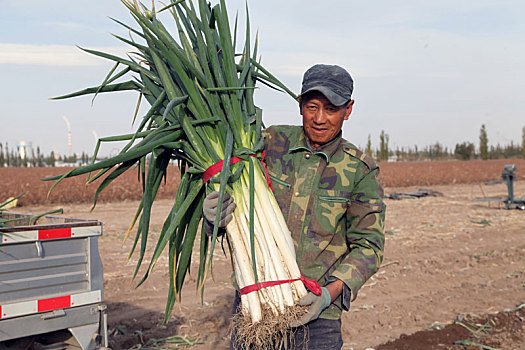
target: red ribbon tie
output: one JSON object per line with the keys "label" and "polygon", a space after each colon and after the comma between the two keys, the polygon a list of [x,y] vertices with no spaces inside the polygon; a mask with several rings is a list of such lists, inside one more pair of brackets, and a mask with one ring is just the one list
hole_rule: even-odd
{"label": "red ribbon tie", "polygon": [[254,284],[246,286],[240,289],[240,294],[243,295],[265,288],[272,286],[275,286],[287,283],[291,283],[297,281],[302,281],[306,288],[307,288],[313,293],[317,295],[322,295],[322,290],[320,286],[317,281],[308,279],[301,274],[301,277],[296,279],[284,280],[271,281],[259,282],[258,284]]}
{"label": "red ribbon tie", "polygon": [[[203,179],[204,183],[208,182],[212,177],[222,171],[224,161],[222,160],[212,165],[204,171],[203,175]],[[263,150],[261,154],[261,163],[264,170],[268,185],[273,193],[274,189],[268,172],[264,162],[265,156],[265,150]],[[230,161],[230,165],[237,163],[244,160],[238,157],[232,157]],[[257,155],[249,155],[252,157],[257,157]]]}

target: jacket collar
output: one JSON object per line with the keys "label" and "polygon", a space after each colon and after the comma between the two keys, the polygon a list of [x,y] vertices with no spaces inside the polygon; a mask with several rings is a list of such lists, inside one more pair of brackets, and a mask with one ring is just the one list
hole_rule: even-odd
{"label": "jacket collar", "polygon": [[302,128],[298,138],[297,137],[294,143],[291,139],[289,153],[300,151],[305,151],[321,156],[325,157],[326,162],[329,163],[331,158],[340,146],[342,138],[342,132],[341,130],[334,139],[328,143],[317,148],[312,147],[306,138],[306,137]]}

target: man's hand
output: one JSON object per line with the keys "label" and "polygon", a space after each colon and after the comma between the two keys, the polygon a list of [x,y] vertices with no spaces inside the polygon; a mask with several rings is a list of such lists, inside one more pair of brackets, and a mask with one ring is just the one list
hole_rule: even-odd
{"label": "man's hand", "polygon": [[[207,195],[203,203],[203,213],[206,219],[212,224],[215,222],[217,211],[219,192],[215,191]],[[222,209],[221,212],[218,225],[219,228],[225,227],[232,219],[232,212],[235,210],[236,206],[232,197],[226,192],[223,197]]]}
{"label": "man's hand", "polygon": [[291,324],[291,327],[298,327],[318,318],[321,312],[328,307],[331,303],[332,299],[330,293],[326,287],[321,287],[322,291],[321,295],[317,295],[311,292],[310,292],[299,301],[299,305],[305,306],[310,305],[310,306],[306,314],[296,321]]}

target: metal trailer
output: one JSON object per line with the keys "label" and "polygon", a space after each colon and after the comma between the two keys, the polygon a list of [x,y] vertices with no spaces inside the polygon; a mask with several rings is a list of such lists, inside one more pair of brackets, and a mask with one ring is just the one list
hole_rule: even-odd
{"label": "metal trailer", "polygon": [[98,237],[102,235],[102,223],[97,221],[47,216],[38,219],[37,224],[33,222],[34,217],[29,215],[9,213],[0,210],[0,218],[5,219],[13,219],[9,227],[0,227],[0,349],[96,349],[108,347],[106,306],[102,305],[103,295],[103,273],[102,264],[98,250]]}

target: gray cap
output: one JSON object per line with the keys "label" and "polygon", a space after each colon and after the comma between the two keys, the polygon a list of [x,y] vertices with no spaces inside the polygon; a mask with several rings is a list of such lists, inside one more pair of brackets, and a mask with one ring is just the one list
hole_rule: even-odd
{"label": "gray cap", "polygon": [[334,106],[340,106],[346,103],[351,99],[351,95],[353,91],[353,80],[349,73],[342,67],[334,65],[317,64],[308,69],[303,76],[301,96],[311,91],[320,91]]}

